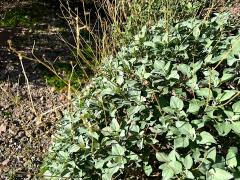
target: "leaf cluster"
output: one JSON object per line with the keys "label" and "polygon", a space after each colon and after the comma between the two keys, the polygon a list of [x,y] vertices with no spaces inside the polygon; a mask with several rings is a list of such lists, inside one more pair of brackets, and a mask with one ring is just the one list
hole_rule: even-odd
{"label": "leaf cluster", "polygon": [[172,24],[166,32],[164,19],[148,29],[145,25],[134,38],[131,44],[126,47],[122,47],[121,51],[114,57],[107,58],[100,72],[92,81],[90,85],[83,90],[81,96],[74,101],[75,111],[70,113],[65,113],[58,132],[54,138],[53,144],[42,168],[44,175],[53,179],[69,178],[74,179],[128,179],[132,178],[193,179],[225,179],[240,178],[239,137],[240,133],[240,78],[239,74],[240,60],[240,32],[233,34],[234,27],[229,21],[230,13],[217,14],[209,20],[202,20],[191,18],[185,21]]}

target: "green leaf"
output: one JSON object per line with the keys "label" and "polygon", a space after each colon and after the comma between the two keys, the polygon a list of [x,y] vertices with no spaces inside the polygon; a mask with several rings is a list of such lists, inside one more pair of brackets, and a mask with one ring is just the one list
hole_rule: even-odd
{"label": "green leaf", "polygon": [[169,60],[164,67],[165,73],[168,73],[170,69],[171,66],[171,62]]}
{"label": "green leaf", "polygon": [[185,175],[187,179],[195,179],[194,174],[193,176],[192,172],[187,170],[186,172],[185,170]]}
{"label": "green leaf", "polygon": [[240,45],[240,37],[236,37],[238,38],[233,38],[231,43],[232,45],[232,49],[231,50],[232,52],[231,53],[235,55],[238,55],[240,52],[240,47],[239,49]]}
{"label": "green leaf", "polygon": [[161,162],[165,162],[169,161],[169,160],[168,156],[164,153],[157,152],[156,155],[157,160]]}
{"label": "green leaf", "polygon": [[193,69],[193,73],[194,75],[197,71],[198,73],[198,70],[200,70],[203,64],[203,62],[201,61],[197,61],[196,63],[192,63],[191,65]]}
{"label": "green leaf", "polygon": [[184,106],[184,105],[183,101],[179,98],[175,96],[172,96],[170,100],[170,107],[172,107],[174,109],[182,110]]}
{"label": "green leaf", "polygon": [[227,58],[227,63],[230,67],[231,66],[236,62],[240,60],[238,58],[234,58],[236,57],[229,55],[231,56],[228,60]]}
{"label": "green leaf", "polygon": [[128,112],[130,116],[133,115],[134,115],[140,112],[145,109],[145,106],[144,105],[141,105],[137,106],[132,106],[132,107],[128,109]]}
{"label": "green leaf", "polygon": [[223,74],[220,80],[221,80],[221,84],[222,83],[226,82],[232,79],[235,75],[234,73],[228,72],[223,72]]}
{"label": "green leaf", "polygon": [[191,168],[193,164],[193,160],[191,156],[188,154],[184,159],[183,164],[186,169],[190,169]]}
{"label": "green leaf", "polygon": [[188,146],[189,146],[189,139],[186,137],[178,137],[180,138],[175,138],[174,141],[174,146],[175,150],[177,148],[184,148]]}
{"label": "green leaf", "polygon": [[114,93],[112,89],[111,88],[107,88],[103,90],[102,89],[101,96],[109,95],[113,95]]}
{"label": "green leaf", "polygon": [[115,119],[117,118],[113,118],[111,123],[110,126],[112,130],[117,132],[120,131],[120,126],[117,120]]}
{"label": "green leaf", "polygon": [[95,138],[97,141],[99,137],[99,134],[96,133],[98,132],[91,131],[88,131],[88,135],[91,137]]}
{"label": "green leaf", "polygon": [[188,112],[194,114],[198,113],[199,110],[202,105],[201,101],[197,100],[198,99],[194,99],[190,101],[189,107],[187,111]]}
{"label": "green leaf", "polygon": [[209,179],[214,180],[228,180],[233,178],[233,175],[227,171],[224,170],[219,168],[215,168],[210,170],[209,171],[210,176]]}
{"label": "green leaf", "polygon": [[117,173],[120,168],[120,167],[116,165],[117,166],[115,166],[111,168],[106,169],[104,174],[102,176],[102,180],[111,180],[114,174]]}
{"label": "green leaf", "polygon": [[182,164],[180,162],[176,161],[171,161],[169,164],[170,167],[174,170],[174,174],[178,174],[182,172]]}
{"label": "green leaf", "polygon": [[185,135],[193,141],[195,140],[195,135],[196,137],[195,133],[195,130],[190,123],[183,121],[177,121],[176,124],[176,126],[178,130],[181,134]]}
{"label": "green leaf", "polygon": [[153,170],[151,165],[149,165],[146,163],[145,162],[143,169],[144,167],[144,171],[147,176],[151,176],[149,175],[151,174]]}
{"label": "green leaf", "polygon": [[146,41],[145,43],[144,41],[144,46],[149,47],[155,48],[155,46],[156,46],[154,42],[150,41]]}
{"label": "green leaf", "polygon": [[202,132],[201,132],[198,139],[197,138],[197,143],[200,144],[207,144],[216,143],[216,140],[214,138],[209,132],[204,131]]}
{"label": "green leaf", "polygon": [[240,114],[236,114],[238,115],[232,115],[234,116],[230,117],[230,121],[240,121]]}
{"label": "green leaf", "polygon": [[68,158],[70,154],[67,152],[64,151],[60,151],[58,152],[60,156],[66,159],[68,159]]}
{"label": "green leaf", "polygon": [[206,62],[204,63],[210,63],[212,59],[212,56],[214,55],[210,54],[208,55],[207,56],[204,61]]}
{"label": "green leaf", "polygon": [[191,75],[191,70],[190,66],[189,66],[185,64],[180,64],[178,67],[178,69],[180,72],[188,77],[192,76]]}
{"label": "green leaf", "polygon": [[135,161],[139,161],[140,159],[138,155],[133,152],[131,152],[129,153],[131,154],[126,157],[130,159],[128,160]]}
{"label": "green leaf", "polygon": [[197,95],[201,97],[203,97],[207,99],[207,98],[211,99],[212,97],[212,93],[211,89],[207,88],[200,88],[200,89],[196,91]]}
{"label": "green leaf", "polygon": [[163,70],[165,66],[165,61],[157,60],[156,60],[154,62],[154,69],[159,70]]}
{"label": "green leaf", "polygon": [[195,119],[197,120],[192,120],[191,122],[195,127],[196,125],[196,129],[200,129],[200,128],[204,127],[205,122],[203,121],[205,120],[199,119]]}
{"label": "green leaf", "polygon": [[209,159],[213,161],[214,163],[216,160],[216,156],[217,152],[216,151],[216,147],[213,147],[211,148],[204,153],[204,155],[205,159]]}
{"label": "green leaf", "polygon": [[112,127],[111,129],[108,125],[107,127],[103,128],[101,132],[104,136],[110,136],[111,135],[113,131],[112,132]]}
{"label": "green leaf", "polygon": [[174,161],[175,162],[178,157],[179,159],[179,154],[177,153],[175,149],[174,149],[168,154],[168,158],[170,161]]}
{"label": "green leaf", "polygon": [[193,31],[193,35],[197,41],[197,39],[198,39],[200,35],[200,31],[199,26],[195,26],[197,27],[194,27]]}
{"label": "green leaf", "polygon": [[238,113],[240,113],[240,101],[237,102],[232,105],[233,112]]}
{"label": "green leaf", "polygon": [[225,90],[222,94],[218,95],[216,99],[217,101],[222,102],[228,100],[236,94],[236,91],[234,90]]}
{"label": "green leaf", "polygon": [[163,180],[167,180],[171,179],[174,175],[174,172],[172,168],[166,163],[162,164],[159,168],[160,169],[162,169],[162,176]]}
{"label": "green leaf", "polygon": [[113,146],[112,144],[112,155],[120,156],[124,156],[126,150],[125,147],[123,147],[118,144],[114,144]]}
{"label": "green leaf", "polygon": [[143,79],[148,79],[152,74],[151,73],[147,73],[145,72],[143,76],[145,78]]}
{"label": "green leaf", "polygon": [[240,135],[240,122],[233,122],[231,128],[232,126],[232,130],[237,134]]}
{"label": "green leaf", "polygon": [[194,162],[198,162],[203,160],[200,158],[201,154],[200,150],[198,149],[200,148],[195,148],[194,150],[193,148],[193,153],[192,157],[194,160]]}
{"label": "green leaf", "polygon": [[80,146],[75,144],[71,146],[68,151],[71,153],[74,153],[79,151],[80,150]]}
{"label": "green leaf", "polygon": [[179,79],[180,77],[177,71],[178,70],[172,70],[170,75],[169,75],[168,79]]}
{"label": "green leaf", "polygon": [[96,160],[95,163],[95,168],[98,169],[102,169],[102,168],[106,162],[106,160],[104,159],[99,159],[101,160]]}
{"label": "green leaf", "polygon": [[118,77],[117,75],[116,82],[120,85],[122,85],[124,83],[124,79],[123,75],[119,75]]}
{"label": "green leaf", "polygon": [[186,82],[186,85],[192,89],[194,89],[198,87],[197,84],[197,77],[195,74],[193,77]]}
{"label": "green leaf", "polygon": [[230,127],[232,127],[230,123],[231,122],[221,122],[223,123],[218,123],[215,125],[214,126],[218,132],[219,135],[224,136],[225,136],[230,132],[232,128]]}
{"label": "green leaf", "polygon": [[139,133],[140,129],[138,125],[134,124],[131,124],[130,128],[128,129],[133,132]]}
{"label": "green leaf", "polygon": [[236,147],[230,147],[228,151],[228,153],[226,157],[226,163],[230,169],[231,168],[237,167],[237,159],[236,157],[238,152],[238,148]]}

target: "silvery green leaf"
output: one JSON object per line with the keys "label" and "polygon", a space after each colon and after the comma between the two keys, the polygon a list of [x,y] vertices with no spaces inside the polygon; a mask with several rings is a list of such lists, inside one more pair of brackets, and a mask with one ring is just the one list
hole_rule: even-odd
{"label": "silvery green leaf", "polygon": [[213,95],[211,89],[207,88],[200,88],[200,89],[196,91],[197,95],[201,97],[203,97],[207,99],[211,99]]}
{"label": "silvery green leaf", "polygon": [[184,159],[183,164],[186,169],[190,169],[193,165],[193,161],[192,157],[188,154]]}
{"label": "silvery green leaf", "polygon": [[210,162],[215,162],[216,160],[216,153],[217,155],[216,147],[213,147],[209,149],[204,153],[204,157],[207,161],[209,159],[212,161]]}
{"label": "silvery green leaf", "polygon": [[225,121],[227,122],[216,123],[214,126],[218,132],[219,135],[221,136],[225,136],[232,130],[232,126],[231,126],[230,122],[229,122]]}
{"label": "silvery green leaf", "polygon": [[228,100],[235,95],[237,91],[235,90],[226,90],[221,94],[219,94],[216,98],[217,101],[222,102]]}
{"label": "silvery green leaf", "polygon": [[173,169],[175,174],[178,174],[182,172],[182,164],[178,161],[171,161],[169,164],[169,166]]}
{"label": "silvery green leaf", "polygon": [[235,56],[230,56],[227,60],[227,64],[230,66],[232,66],[235,62],[240,61],[240,60],[234,57]]}
{"label": "silvery green leaf", "polygon": [[195,26],[197,27],[194,27],[193,32],[193,36],[196,38],[194,39],[198,39],[200,35],[200,31],[199,26]]}
{"label": "silvery green leaf", "polygon": [[190,101],[188,110],[186,111],[194,114],[198,113],[199,110],[202,105],[201,101],[196,99],[194,99]]}
{"label": "silvery green leaf", "polygon": [[169,160],[168,156],[164,153],[157,152],[156,155],[157,160],[161,162],[165,162],[169,161]]}
{"label": "silvery green leaf", "polygon": [[177,71],[178,70],[172,70],[168,78],[169,79],[179,79],[180,77]]}
{"label": "silvery green leaf", "polygon": [[204,131],[202,132],[201,132],[198,139],[197,140],[197,144],[209,144],[216,143],[216,140],[214,138],[209,132]]}
{"label": "silvery green leaf", "polygon": [[150,41],[146,41],[145,43],[144,41],[144,46],[155,48],[155,46],[156,46],[154,42]]}
{"label": "silvery green leaf", "polygon": [[209,180],[229,180],[233,178],[233,175],[227,171],[219,168],[213,168],[215,169],[210,169],[209,172]]}
{"label": "silvery green leaf", "polygon": [[172,96],[170,100],[170,107],[174,109],[182,110],[184,106],[184,105],[183,101],[179,98],[175,96]]}
{"label": "silvery green leaf", "polygon": [[171,62],[169,60],[164,67],[165,74],[167,74],[169,71],[171,66]]}
{"label": "silvery green leaf", "polygon": [[131,124],[130,128],[129,129],[130,131],[138,133],[140,132],[140,130],[139,126],[135,124]]}
{"label": "silvery green leaf", "polygon": [[192,63],[191,66],[193,69],[193,74],[194,74],[200,70],[203,64],[203,62],[201,61],[197,61],[196,63]]}
{"label": "silvery green leaf", "polygon": [[101,96],[109,95],[113,95],[114,93],[114,92],[111,88],[107,88],[103,90],[102,89]]}
{"label": "silvery green leaf", "polygon": [[69,155],[69,153],[64,151],[59,151],[59,153],[58,151],[59,155],[66,159],[68,159]]}
{"label": "silvery green leaf", "polygon": [[197,87],[197,76],[196,75],[194,76],[186,82],[186,85],[192,89],[198,88]]}
{"label": "silvery green leaf", "polygon": [[124,82],[124,77],[121,75],[119,75],[116,80],[116,82],[120,85],[122,85]]}
{"label": "silvery green leaf", "polygon": [[212,59],[213,55],[211,54],[207,55],[207,56],[204,61],[205,61],[206,64],[210,63]]}
{"label": "silvery green leaf", "polygon": [[191,171],[187,170],[188,171],[185,171],[186,178],[191,179],[195,179],[195,178]]}
{"label": "silvery green leaf", "polygon": [[185,64],[181,64],[178,66],[178,70],[182,73],[188,77],[192,76],[191,75],[191,70],[190,66],[189,66]]}
{"label": "silvery green leaf", "polygon": [[236,147],[230,147],[228,151],[228,153],[226,157],[226,164],[227,164],[229,168],[233,168],[237,167],[238,162],[237,160],[238,152],[238,148]]}
{"label": "silvery green leaf", "polygon": [[186,137],[177,137],[179,138],[175,138],[174,141],[174,147],[175,149],[180,148],[184,148],[189,146],[189,139]]}
{"label": "silvery green leaf", "polygon": [[74,153],[79,151],[80,150],[80,146],[75,144],[71,146],[68,150],[70,153]]}
{"label": "silvery green leaf", "polygon": [[114,167],[106,169],[102,176],[102,180],[111,180],[114,174],[118,172],[120,168],[119,166],[115,165]]}
{"label": "silvery green leaf", "polygon": [[118,144],[113,144],[112,147],[112,155],[120,156],[124,156],[126,149],[126,148]]}
{"label": "silvery green leaf", "polygon": [[113,118],[110,126],[114,132],[115,130],[117,133],[120,129],[120,126],[116,118]]}
{"label": "silvery green leaf", "polygon": [[239,49],[240,45],[240,36],[236,37],[238,38],[233,38],[231,44],[232,44],[231,53],[235,55],[239,55],[240,53],[240,47]]}
{"label": "silvery green leaf", "polygon": [[223,71],[223,74],[220,80],[221,80],[221,83],[223,83],[230,80],[235,77],[235,74],[233,73],[228,72],[230,73],[224,73]]}
{"label": "silvery green leaf", "polygon": [[240,136],[240,121],[236,122],[233,122],[231,128],[232,126],[232,130],[237,134]]}
{"label": "silvery green leaf", "polygon": [[154,69],[159,70],[157,71],[162,70],[163,70],[165,66],[165,61],[161,60],[155,60],[154,63]]}
{"label": "silvery green leaf", "polygon": [[233,112],[238,113],[240,113],[240,100],[238,101],[232,105]]}
{"label": "silvery green leaf", "polygon": [[151,165],[145,164],[144,163],[144,168],[143,166],[144,171],[147,176],[151,176],[149,175],[151,174],[153,170]]}
{"label": "silvery green leaf", "polygon": [[177,121],[176,123],[176,127],[181,134],[185,135],[193,141],[195,140],[195,135],[196,137],[195,130],[189,122],[181,121]]}
{"label": "silvery green leaf", "polygon": [[159,169],[163,170],[162,171],[162,179],[165,180],[169,180],[174,176],[174,172],[172,168],[166,163],[165,163],[161,165],[160,165]]}

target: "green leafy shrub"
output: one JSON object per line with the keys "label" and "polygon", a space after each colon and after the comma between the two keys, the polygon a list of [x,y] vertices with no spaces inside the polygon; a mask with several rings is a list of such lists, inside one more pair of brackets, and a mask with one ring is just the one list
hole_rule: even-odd
{"label": "green leafy shrub", "polygon": [[[151,0],[146,1],[138,0],[134,0],[130,1],[126,0],[123,0],[118,2],[117,6],[120,12],[118,12],[113,18],[119,17],[120,19],[113,23],[112,30],[113,28],[112,34],[113,38],[111,40],[115,42],[114,45],[120,47],[123,45],[132,41],[132,37],[140,31],[142,26],[147,24],[149,26],[153,25],[158,22],[159,18],[163,18],[165,23],[164,25],[166,30],[171,23],[191,17],[204,16],[202,13],[203,10],[206,11],[206,19],[211,14],[212,10],[219,6],[219,1],[213,0],[208,1],[204,0],[191,1],[185,0]],[[125,14],[123,20],[121,18],[121,14]],[[111,14],[111,12],[108,13]]]}
{"label": "green leafy shrub", "polygon": [[53,144],[42,168],[43,175],[52,179],[68,178],[73,179],[123,179],[156,178],[169,179],[173,178],[184,179],[223,179],[240,178],[239,138],[240,132],[240,94],[239,90],[240,78],[239,73],[240,61],[239,57],[240,51],[240,41],[239,32],[233,35],[234,27],[229,20],[230,14],[219,14],[208,20],[191,19],[174,24],[166,31],[162,20],[150,28],[143,27],[140,33],[136,35],[133,42],[127,47],[123,47],[116,57],[109,57],[105,62],[99,74],[92,80],[91,84],[82,91],[82,95],[74,101],[74,113],[66,113],[62,121],[58,132],[54,139]]}

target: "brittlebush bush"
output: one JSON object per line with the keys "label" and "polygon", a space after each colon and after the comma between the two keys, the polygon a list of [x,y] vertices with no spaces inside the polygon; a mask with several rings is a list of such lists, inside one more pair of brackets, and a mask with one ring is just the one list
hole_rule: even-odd
{"label": "brittlebush bush", "polygon": [[57,134],[53,140],[53,144],[42,168],[45,178],[58,179],[64,178],[73,179],[146,179],[150,178],[169,179],[225,179],[240,178],[239,138],[240,132],[240,71],[240,39],[239,34],[229,20],[230,14],[223,14],[215,14],[211,19],[201,20],[194,18],[182,22],[174,23],[166,30],[163,19],[150,28],[144,27],[134,38],[131,44],[125,47],[114,57],[107,58],[98,74],[74,101],[74,112],[65,114]]}

